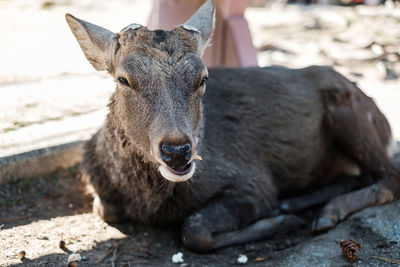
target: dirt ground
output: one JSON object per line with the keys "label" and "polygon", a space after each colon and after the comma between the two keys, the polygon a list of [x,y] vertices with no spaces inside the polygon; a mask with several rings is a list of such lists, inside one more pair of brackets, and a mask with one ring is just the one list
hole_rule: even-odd
{"label": "dirt ground", "polygon": [[[312,237],[307,230],[276,237],[269,241],[251,243],[221,250],[215,253],[204,255],[194,254],[183,248],[179,240],[178,229],[155,229],[140,225],[127,224],[107,225],[91,212],[91,198],[87,196],[76,169],[62,170],[50,177],[44,178],[13,180],[0,187],[0,222],[2,228],[0,232],[0,266],[66,266],[69,253],[78,252],[86,260],[79,262],[79,266],[111,266],[114,262],[115,266],[181,266],[171,262],[172,255],[178,252],[183,252],[184,263],[194,266],[216,266],[236,264],[236,260],[240,254],[245,254],[249,260],[249,264],[264,265],[267,261],[269,266],[276,266],[275,261],[280,259],[290,252],[290,247],[294,246],[303,240]],[[26,258],[22,261],[18,259],[17,253],[22,250],[26,252]],[[66,249],[58,248],[61,240],[66,241]]]}
{"label": "dirt ground", "polygon": [[[308,227],[292,232],[277,236],[270,240],[249,243],[228,248],[206,255],[195,254],[183,248],[179,238],[179,229],[158,229],[129,223],[109,225],[100,220],[96,215],[91,212],[91,199],[85,192],[85,188],[79,178],[80,174],[77,167],[66,170],[62,170],[47,178],[23,179],[13,179],[0,187],[0,259],[0,266],[66,266],[70,254],[74,252],[79,253],[83,259],[77,266],[221,266],[240,265],[237,261],[238,257],[243,254],[248,257],[247,266],[281,266],[281,260],[288,258],[296,247],[311,240],[313,236]],[[365,246],[372,246],[375,255],[384,255],[389,258],[395,258],[399,256],[395,247],[399,245],[397,241],[387,241],[368,227],[363,227],[358,218],[354,218],[346,222],[350,227],[352,237],[362,241]],[[340,252],[338,235],[334,241],[322,238],[322,242],[334,247],[337,252],[336,261],[342,262],[341,266],[350,266]],[[171,261],[171,257],[178,252],[183,252],[184,263],[175,264]],[[371,259],[369,255],[364,255],[367,260],[375,266],[391,266],[389,265],[379,265],[377,259]],[[25,251],[26,257],[23,261],[18,258],[18,251]],[[66,248],[62,249],[59,246],[60,241],[66,242]],[[310,219],[314,213],[302,214]],[[366,266],[362,263],[354,266]],[[322,253],[312,252],[317,256]],[[334,264],[328,266],[338,266]]]}

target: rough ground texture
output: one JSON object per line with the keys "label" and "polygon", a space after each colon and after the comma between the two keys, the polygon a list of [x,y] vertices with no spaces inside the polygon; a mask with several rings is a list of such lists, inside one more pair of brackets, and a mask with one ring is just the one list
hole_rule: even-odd
{"label": "rough ground texture", "polygon": [[[245,244],[220,250],[212,254],[202,255],[192,253],[183,248],[179,240],[179,229],[157,229],[128,223],[113,225],[107,225],[91,212],[91,199],[86,195],[84,185],[80,182],[78,168],[72,168],[57,173],[47,178],[23,179],[14,179],[0,186],[0,265],[5,266],[66,266],[69,253],[78,252],[86,260],[79,262],[79,266],[152,266],[181,266],[171,262],[172,255],[182,251],[184,263],[193,266],[224,266],[235,265],[240,253],[249,257],[246,265],[267,266],[393,266],[393,264],[374,258],[374,256],[382,257],[387,260],[400,259],[400,200],[383,206],[369,208],[353,215],[334,229],[324,234],[313,236],[308,227],[269,240]],[[359,253],[359,261],[350,264],[343,255],[338,242],[349,238],[357,239],[363,246]],[[18,260],[17,253],[22,250],[26,251],[26,260]],[[66,249],[58,248],[61,240],[66,241]],[[304,215],[310,219],[316,211]],[[395,160],[400,167],[400,153]]]}
{"label": "rough ground texture", "polygon": [[[196,255],[182,248],[177,229],[153,229],[132,224],[106,225],[91,212],[91,200],[85,194],[76,169],[69,169],[46,178],[14,179],[0,186],[0,266],[66,266],[68,254],[78,252],[88,260],[79,262],[79,266],[118,266],[181,266],[171,262],[171,256],[179,251],[183,252],[184,261],[192,266],[220,266],[235,265],[239,254],[246,254],[249,260],[246,265],[269,266],[397,266],[372,256],[400,260],[400,201],[379,207],[373,207],[353,215],[334,229],[324,234],[313,236],[307,228],[268,240],[227,248],[208,255]],[[106,104],[113,89],[113,82],[103,73],[96,73],[85,59],[64,20],[64,14],[68,12],[116,31],[133,22],[145,24],[150,1],[117,0],[113,1],[71,0],[39,1],[35,0],[15,1],[0,1],[0,120],[0,156],[21,152],[89,137],[100,125],[106,112]],[[260,48],[259,61],[261,65],[277,64],[292,67],[302,67],[312,64],[324,64],[331,65],[359,84],[369,95],[373,96],[392,124],[396,139],[400,138],[399,86],[400,20],[399,10],[383,6],[375,7],[290,6],[271,5],[267,7],[249,8],[246,12],[256,46]],[[339,241],[352,237],[363,244],[357,263],[350,263],[342,256]],[[20,261],[15,254],[21,250],[25,250],[27,259]],[[58,247],[59,240],[67,242],[67,249],[63,250]],[[400,154],[396,159],[400,167]]]}

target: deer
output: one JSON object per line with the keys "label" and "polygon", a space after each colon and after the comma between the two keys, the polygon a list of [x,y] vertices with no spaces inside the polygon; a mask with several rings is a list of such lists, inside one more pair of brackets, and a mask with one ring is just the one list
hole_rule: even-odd
{"label": "deer", "polygon": [[[93,209],[106,223],[127,222],[180,227],[180,239],[184,247],[195,252],[205,253],[225,247],[269,238],[277,233],[304,227],[307,222],[296,214],[316,205],[320,205],[320,211],[309,225],[314,232],[328,231],[351,214],[366,208],[391,202],[399,197],[400,173],[391,162],[393,138],[389,123],[372,99],[362,92],[358,86],[328,66],[312,66],[300,69],[291,69],[279,66],[238,68],[217,67],[208,69],[202,60],[202,56],[212,37],[215,17],[214,0],[207,0],[184,24],[176,26],[171,30],[151,30],[135,22],[115,33],[66,13],[66,20],[87,59],[96,70],[106,71],[115,79],[116,88],[110,99],[109,112],[103,125],[84,146],[82,166],[88,184],[93,187]],[[349,184],[356,181],[352,186],[338,186]]]}

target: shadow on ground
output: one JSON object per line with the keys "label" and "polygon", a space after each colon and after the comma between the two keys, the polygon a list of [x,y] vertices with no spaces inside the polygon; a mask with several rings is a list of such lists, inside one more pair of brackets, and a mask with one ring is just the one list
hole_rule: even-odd
{"label": "shadow on ground", "polygon": [[91,199],[89,195],[85,194],[85,189],[84,185],[79,178],[79,166],[75,166],[65,170],[61,170],[46,178],[38,178],[22,179],[12,178],[5,184],[0,185],[0,225],[3,225],[2,229],[6,229],[17,226],[27,224],[40,219],[50,219],[56,217],[86,213],[91,211]]}

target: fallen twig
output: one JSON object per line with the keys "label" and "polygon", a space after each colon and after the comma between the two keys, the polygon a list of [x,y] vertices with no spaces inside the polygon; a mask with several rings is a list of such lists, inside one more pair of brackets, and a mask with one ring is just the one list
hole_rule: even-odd
{"label": "fallen twig", "polygon": [[131,264],[134,265],[143,263],[147,263],[147,261],[143,260],[139,260],[135,261],[129,262],[124,263],[129,265],[127,266],[131,266]]}
{"label": "fallen twig", "polygon": [[114,250],[112,260],[111,258],[111,263],[112,267],[115,267],[115,262],[118,249],[118,244],[117,246]]}
{"label": "fallen twig", "polygon": [[373,256],[371,257],[385,262],[397,264],[400,264],[400,260],[387,258],[378,256]]}
{"label": "fallen twig", "polygon": [[211,258],[219,262],[219,263],[223,263],[223,262],[219,257],[214,254],[210,255],[209,258]]}
{"label": "fallen twig", "polygon": [[112,246],[105,250],[101,256],[97,261],[99,263],[103,261],[108,255],[110,255],[111,252],[114,252],[113,257],[114,259],[114,254],[116,254],[116,249],[117,251],[119,244],[120,246],[120,242],[115,242],[114,240],[114,244]]}
{"label": "fallen twig", "polygon": [[118,244],[117,244],[115,245],[114,245],[105,250],[102,255],[98,260],[97,262],[99,263],[103,261],[106,257],[118,247]]}

